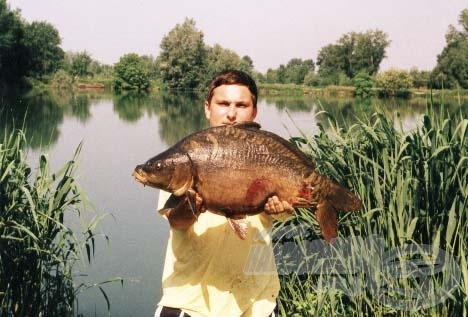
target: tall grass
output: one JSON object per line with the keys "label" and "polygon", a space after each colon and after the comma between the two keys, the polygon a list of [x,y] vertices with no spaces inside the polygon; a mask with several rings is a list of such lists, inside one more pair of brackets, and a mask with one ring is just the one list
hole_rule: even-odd
{"label": "tall grass", "polygon": [[[284,316],[468,316],[468,259],[467,255],[468,241],[468,120],[461,115],[451,115],[442,110],[428,109],[418,129],[404,133],[390,117],[383,113],[377,113],[350,126],[338,126],[334,118],[325,113],[330,127],[327,131],[321,126],[321,133],[312,139],[295,138],[296,143],[313,156],[320,172],[351,188],[362,199],[364,206],[362,212],[339,214],[339,239],[330,246],[310,242],[321,237],[313,214],[307,210],[299,210],[294,218],[288,222],[277,225],[275,249],[281,277],[280,307]],[[295,246],[294,252],[290,251],[291,245]]]}
{"label": "tall grass", "polygon": [[87,259],[90,260],[94,249],[95,227],[99,219],[94,218],[78,236],[65,224],[65,218],[74,215],[78,216],[83,208],[84,194],[75,181],[76,158],[80,150],[79,146],[74,157],[55,173],[51,173],[47,156],[41,156],[37,170],[33,171],[27,164],[25,154],[25,135],[20,131],[6,136],[0,146],[0,316],[73,316],[75,296],[85,285],[77,286],[73,284],[74,264],[85,259],[82,250],[86,249]]}

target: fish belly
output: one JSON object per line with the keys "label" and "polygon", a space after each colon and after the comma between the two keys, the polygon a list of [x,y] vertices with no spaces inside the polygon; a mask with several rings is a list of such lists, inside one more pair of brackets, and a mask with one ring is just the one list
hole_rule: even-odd
{"label": "fish belly", "polygon": [[256,169],[258,170],[240,171],[225,171],[221,170],[214,173],[204,175],[200,175],[199,186],[197,190],[204,200],[206,207],[210,210],[218,211],[227,215],[232,214],[254,214],[263,211],[264,206],[269,197],[276,195],[282,200],[293,202],[300,193],[300,189],[301,185],[294,181],[284,175],[279,175],[268,170]]}

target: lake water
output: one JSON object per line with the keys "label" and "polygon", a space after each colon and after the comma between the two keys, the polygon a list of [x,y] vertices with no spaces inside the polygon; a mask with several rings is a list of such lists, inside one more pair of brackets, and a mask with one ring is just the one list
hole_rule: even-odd
{"label": "lake water", "polygon": [[[32,166],[37,166],[38,156],[42,153],[48,154],[54,171],[71,158],[80,141],[84,144],[79,158],[78,181],[99,214],[107,214],[98,229],[109,237],[110,243],[106,244],[105,239],[98,239],[95,256],[91,264],[76,268],[87,275],[79,280],[96,283],[119,277],[124,279],[123,288],[119,282],[102,285],[109,297],[111,306],[110,316],[153,316],[156,303],[161,295],[161,276],[169,227],[165,220],[156,213],[157,191],[136,183],[131,176],[134,167],[167,148],[186,135],[206,127],[201,99],[194,95],[159,94],[141,97],[128,95],[118,96],[102,93],[62,94],[44,92],[20,97],[14,96],[0,97],[0,118],[2,125],[7,124],[7,132],[14,126],[24,126],[31,143],[28,159]],[[266,96],[260,98],[258,121],[263,128],[285,137],[304,135],[311,137],[319,131],[318,123],[328,126],[324,116],[317,116],[317,112],[325,109],[341,121],[352,123],[357,121],[356,114],[373,112],[375,108],[387,109],[389,115],[399,114],[404,129],[411,129],[418,125],[426,106],[425,100],[413,101],[362,101],[342,99],[318,99],[312,96]],[[79,312],[84,316],[108,316],[106,302],[98,288],[91,288],[79,296]]]}

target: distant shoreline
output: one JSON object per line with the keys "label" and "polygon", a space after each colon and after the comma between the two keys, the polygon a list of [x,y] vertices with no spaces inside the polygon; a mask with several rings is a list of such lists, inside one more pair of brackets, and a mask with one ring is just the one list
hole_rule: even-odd
{"label": "distant shoreline", "polygon": [[[342,98],[353,98],[354,96],[355,88],[350,86],[341,86],[313,87],[304,85],[288,84],[259,84],[258,87],[260,91],[260,94],[267,95],[280,95],[284,94],[303,95],[307,95]],[[443,96],[453,98],[468,99],[468,90],[464,89],[457,90],[453,89],[451,90],[447,89],[441,90],[437,89],[419,88],[421,89],[412,88],[407,90],[407,98],[430,97],[431,93],[435,97]],[[375,96],[379,96],[380,89],[374,87],[372,90]]]}

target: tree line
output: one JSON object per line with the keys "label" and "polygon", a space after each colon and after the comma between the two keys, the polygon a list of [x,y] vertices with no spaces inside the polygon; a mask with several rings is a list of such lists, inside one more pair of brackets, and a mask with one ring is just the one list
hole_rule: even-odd
{"label": "tree line", "polygon": [[116,90],[148,90],[154,84],[168,89],[185,90],[194,90],[203,89],[211,78],[220,71],[231,68],[240,69],[250,74],[260,83],[294,84],[321,87],[331,85],[354,86],[356,94],[364,96],[371,93],[373,87],[377,87],[386,93],[394,95],[413,87],[418,88],[468,88],[468,9],[463,10],[459,16],[460,30],[450,24],[446,37],[446,45],[443,50],[437,57],[437,66],[432,70],[419,70],[415,68],[409,70],[395,69],[379,72],[379,68],[390,42],[388,35],[381,30],[371,30],[364,32],[350,32],[343,35],[335,43],[326,45],[319,50],[316,60],[293,58],[285,65],[268,69],[265,74],[255,71],[253,61],[248,55],[240,56],[235,52],[217,44],[210,46],[204,43],[204,33],[197,28],[193,19],[186,18],[183,23],[178,24],[165,35],[160,44],[160,51],[157,57],[141,55],[134,53],[124,54],[115,65],[106,65],[92,59],[91,55],[85,51],[81,52],[64,52],[60,46],[61,42],[58,30],[48,22],[26,22],[21,18],[20,11],[12,11],[5,0],[0,0],[0,87],[20,82],[26,77],[48,82],[57,87],[70,87],[78,80],[89,79],[111,79],[112,87]]}

